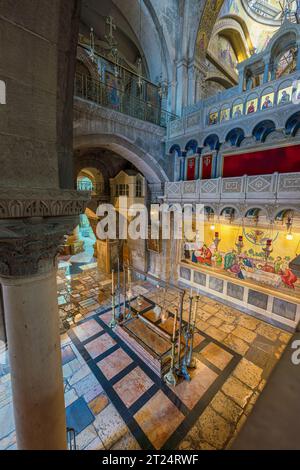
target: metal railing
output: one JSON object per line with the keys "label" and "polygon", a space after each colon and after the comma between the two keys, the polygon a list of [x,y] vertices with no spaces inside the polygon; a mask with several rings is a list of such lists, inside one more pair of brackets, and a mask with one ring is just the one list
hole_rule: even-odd
{"label": "metal railing", "polygon": [[171,113],[153,105],[148,101],[144,101],[129,94],[116,87],[110,86],[99,80],[95,80],[88,76],[76,72],[75,77],[75,88],[74,90],[75,96],[109,108],[138,119],[163,127],[167,127],[168,123],[176,119],[178,117]]}
{"label": "metal railing", "polygon": [[77,449],[76,438],[76,434],[75,429],[67,427],[67,441],[68,449],[71,450],[75,450]]}

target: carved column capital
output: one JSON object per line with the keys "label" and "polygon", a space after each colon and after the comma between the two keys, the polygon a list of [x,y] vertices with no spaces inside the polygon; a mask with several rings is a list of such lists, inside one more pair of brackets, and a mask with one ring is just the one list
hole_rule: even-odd
{"label": "carved column capital", "polygon": [[43,189],[34,188],[30,189],[26,188],[22,189],[0,188],[0,276],[9,277],[19,277],[45,273],[51,270],[55,266],[58,248],[66,234],[70,233],[79,222],[79,215],[84,212],[90,196],[89,192],[78,192],[74,190],[62,190],[57,188]]}
{"label": "carved column capital", "polygon": [[79,221],[79,216],[69,216],[67,217],[47,218],[39,217],[35,217],[24,219],[14,219],[0,220],[0,276],[7,277],[22,277],[45,273],[52,270],[56,264],[56,257],[58,253],[58,249],[63,240],[64,236],[72,231]]}

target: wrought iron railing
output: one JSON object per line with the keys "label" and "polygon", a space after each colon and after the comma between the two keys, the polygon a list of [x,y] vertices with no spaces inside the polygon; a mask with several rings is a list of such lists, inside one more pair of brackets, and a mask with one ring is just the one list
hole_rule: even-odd
{"label": "wrought iron railing", "polygon": [[144,101],[133,96],[115,87],[107,85],[103,82],[93,79],[87,75],[76,73],[75,76],[75,88],[74,90],[75,96],[98,104],[138,119],[158,125],[165,128],[169,122],[176,119],[178,117],[171,113],[153,105],[148,101]]}

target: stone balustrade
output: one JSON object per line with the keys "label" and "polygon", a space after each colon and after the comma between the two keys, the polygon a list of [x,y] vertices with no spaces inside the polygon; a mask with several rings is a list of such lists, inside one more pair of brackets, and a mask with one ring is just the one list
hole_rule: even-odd
{"label": "stone balustrade", "polygon": [[165,192],[164,197],[166,201],[171,202],[215,203],[250,203],[248,204],[257,203],[266,204],[270,203],[285,204],[293,204],[299,202],[300,194],[300,173],[276,173],[264,175],[235,177],[188,181],[170,182],[165,183]]}

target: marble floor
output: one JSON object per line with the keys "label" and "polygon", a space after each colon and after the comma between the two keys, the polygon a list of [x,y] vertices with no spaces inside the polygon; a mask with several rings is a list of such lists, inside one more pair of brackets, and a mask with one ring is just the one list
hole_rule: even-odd
{"label": "marble floor", "polygon": [[[62,330],[67,327],[67,331],[61,335],[61,340],[67,424],[77,431],[76,441],[79,449],[218,449],[228,449],[247,418],[264,387],[271,371],[286,347],[291,334],[201,295],[197,313],[198,338],[195,353],[197,367],[192,373],[192,381],[179,383],[176,388],[169,387],[107,326],[111,318],[110,303],[110,286],[106,277],[98,273],[95,263],[72,266],[62,263],[58,273],[58,299]],[[9,371],[5,352],[2,351],[0,377],[0,449],[16,449]],[[170,312],[176,306],[177,300],[175,292],[163,294],[155,286],[149,293],[149,284],[143,286],[139,283],[135,288],[148,290],[147,299],[153,301],[167,302]],[[184,304],[184,318],[188,313],[188,300]],[[75,317],[78,324],[72,324]]]}

